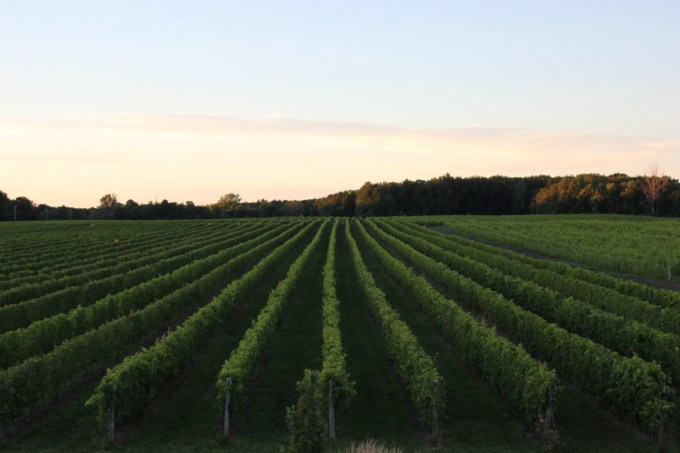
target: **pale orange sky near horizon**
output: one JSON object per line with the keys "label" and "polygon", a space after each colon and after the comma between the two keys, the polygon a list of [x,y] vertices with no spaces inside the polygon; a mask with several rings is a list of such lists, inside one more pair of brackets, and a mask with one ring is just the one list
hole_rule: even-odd
{"label": "pale orange sky near horizon", "polygon": [[26,196],[37,203],[83,207],[97,206],[100,196],[115,192],[121,202],[131,199],[142,202],[166,199],[178,202],[212,203],[226,192],[239,193],[244,201],[316,198],[347,189],[357,189],[366,181],[377,182],[428,179],[446,174],[490,176],[499,174],[518,176],[624,172],[632,175],[643,174],[654,164],[673,177],[680,169],[669,165],[680,152],[680,143],[637,138],[540,131],[517,128],[488,128],[471,126],[453,129],[406,128],[330,121],[307,121],[282,117],[246,118],[208,116],[137,115],[118,115],[107,117],[73,117],[44,121],[20,121],[0,118],[0,150],[14,150],[0,153],[0,188],[11,197]]}

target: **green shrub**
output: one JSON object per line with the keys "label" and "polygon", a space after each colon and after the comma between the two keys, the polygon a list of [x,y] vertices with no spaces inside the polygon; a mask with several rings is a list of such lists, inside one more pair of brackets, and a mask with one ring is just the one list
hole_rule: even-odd
{"label": "green shrub", "polygon": [[296,384],[299,395],[297,403],[287,408],[286,417],[290,437],[288,451],[292,453],[314,453],[322,451],[326,428],[322,410],[324,403],[323,383],[320,371],[305,370],[304,378]]}

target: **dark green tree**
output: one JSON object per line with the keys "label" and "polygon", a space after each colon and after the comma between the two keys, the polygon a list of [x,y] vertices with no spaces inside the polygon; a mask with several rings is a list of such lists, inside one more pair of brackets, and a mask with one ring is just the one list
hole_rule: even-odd
{"label": "dark green tree", "polygon": [[110,193],[105,195],[100,198],[100,203],[99,208],[102,214],[102,218],[114,218],[118,204],[117,198],[116,194]]}
{"label": "dark green tree", "polygon": [[232,193],[228,193],[221,196],[217,203],[211,205],[211,209],[220,217],[226,217],[233,216],[237,210],[241,202],[240,194]]}
{"label": "dark green tree", "polygon": [[16,208],[16,216],[17,220],[36,220],[38,215],[36,206],[31,200],[26,197],[17,197],[14,201]]}
{"label": "dark green tree", "polygon": [[7,220],[13,220],[13,206],[12,202],[6,193],[0,190],[0,221]]}

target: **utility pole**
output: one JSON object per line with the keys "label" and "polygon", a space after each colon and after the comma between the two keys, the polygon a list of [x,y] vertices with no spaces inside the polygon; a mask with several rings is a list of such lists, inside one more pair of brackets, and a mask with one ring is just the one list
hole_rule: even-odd
{"label": "utility pole", "polygon": [[14,220],[16,223],[17,219],[17,214],[16,203],[15,201],[13,208],[14,206]]}

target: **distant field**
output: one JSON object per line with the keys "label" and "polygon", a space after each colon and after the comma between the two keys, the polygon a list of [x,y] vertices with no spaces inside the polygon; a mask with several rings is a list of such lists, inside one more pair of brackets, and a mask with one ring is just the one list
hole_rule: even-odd
{"label": "distant field", "polygon": [[[310,405],[327,419],[329,380],[333,380],[337,442],[321,441],[328,451],[339,451],[369,437],[408,451],[508,451],[651,452],[677,444],[678,418],[674,408],[680,372],[680,293],[674,290],[680,270],[680,230],[677,221],[617,216],[547,216],[501,217],[450,216],[359,219],[288,218],[211,221],[129,221],[0,223],[0,437],[3,451],[98,451],[104,448],[125,452],[279,451],[290,442],[285,409],[301,401],[296,385],[306,375],[319,377]],[[229,440],[220,442],[228,397]],[[637,283],[632,276],[655,285]]]}
{"label": "distant field", "polygon": [[528,216],[447,216],[422,218],[429,220],[438,219],[445,225],[461,233],[477,238],[514,246],[602,269],[634,275],[662,279],[675,278],[680,272],[680,220],[635,216],[605,215],[532,215]]}

